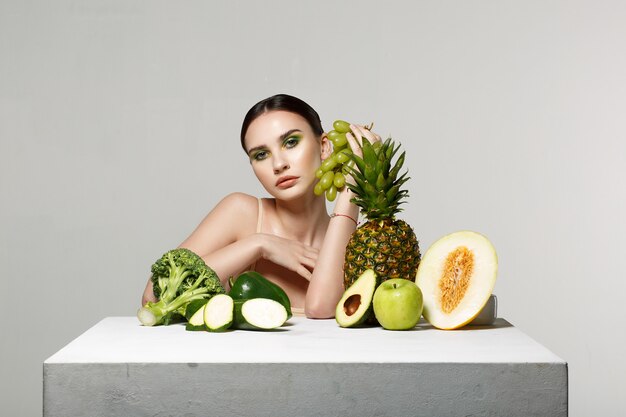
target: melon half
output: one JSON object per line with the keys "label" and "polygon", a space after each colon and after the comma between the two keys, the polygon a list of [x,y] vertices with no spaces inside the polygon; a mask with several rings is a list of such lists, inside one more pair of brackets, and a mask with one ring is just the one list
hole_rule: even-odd
{"label": "melon half", "polygon": [[466,325],[478,315],[489,299],[495,285],[497,273],[497,257],[494,247],[486,237],[478,233],[469,231],[461,231],[444,236],[433,244],[424,255],[419,266],[416,277],[416,283],[423,293],[424,306],[423,313],[424,318],[434,326],[441,329],[455,329]]}

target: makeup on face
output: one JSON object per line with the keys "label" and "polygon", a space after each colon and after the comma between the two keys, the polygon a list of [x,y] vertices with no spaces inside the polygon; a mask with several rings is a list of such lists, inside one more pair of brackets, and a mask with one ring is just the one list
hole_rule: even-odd
{"label": "makeup on face", "polygon": [[[276,197],[292,198],[301,193],[308,192],[315,179],[315,171],[321,162],[320,145],[318,139],[313,133],[307,121],[300,116],[289,112],[277,111],[261,115],[251,123],[247,131],[245,143],[249,161],[256,176],[267,191]],[[298,190],[294,195],[294,190]]]}
{"label": "makeup on face", "polygon": [[[276,142],[280,144],[283,148],[288,149],[295,147],[303,137],[302,131],[298,129],[292,129],[282,134],[277,138]],[[269,150],[267,145],[261,145],[252,148],[248,151],[248,155],[251,161],[259,161],[264,159],[268,157]]]}

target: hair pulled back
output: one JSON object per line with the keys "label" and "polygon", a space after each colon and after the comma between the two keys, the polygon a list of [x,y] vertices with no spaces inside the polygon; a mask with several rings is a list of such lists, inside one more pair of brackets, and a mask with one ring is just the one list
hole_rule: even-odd
{"label": "hair pulled back", "polygon": [[297,114],[304,118],[308,123],[316,135],[319,136],[323,134],[323,130],[320,118],[317,112],[308,104],[299,98],[285,94],[278,94],[260,101],[250,109],[243,120],[241,132],[241,143],[242,147],[246,152],[245,143],[245,136],[250,125],[255,119],[264,114],[271,111],[285,111]]}

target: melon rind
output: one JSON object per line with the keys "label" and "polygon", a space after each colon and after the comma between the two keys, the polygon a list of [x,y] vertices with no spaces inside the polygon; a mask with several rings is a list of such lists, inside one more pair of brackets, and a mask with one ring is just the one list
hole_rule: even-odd
{"label": "melon rind", "polygon": [[[470,231],[462,231],[452,233],[441,238],[431,245],[421,260],[416,276],[416,283],[423,293],[424,304],[423,317],[436,328],[449,330],[459,328],[469,323],[478,315],[489,299],[493,291],[496,282],[498,262],[495,249],[489,240],[482,234]],[[456,308],[451,313],[445,313],[441,307],[441,291],[439,287],[439,281],[443,274],[443,268],[449,253],[462,246],[467,247],[474,255],[474,270],[464,296]]]}

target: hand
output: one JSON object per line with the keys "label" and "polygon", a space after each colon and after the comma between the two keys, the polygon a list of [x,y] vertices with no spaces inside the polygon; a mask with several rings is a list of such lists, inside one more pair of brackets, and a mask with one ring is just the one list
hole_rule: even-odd
{"label": "hand", "polygon": [[362,137],[365,137],[371,144],[381,141],[381,137],[377,134],[371,131],[363,126],[350,124],[352,132],[346,133],[346,137],[354,154],[362,158]]}
{"label": "hand", "polygon": [[142,306],[146,304],[148,302],[156,302],[158,301],[154,294],[153,289],[153,284],[151,279],[149,279],[147,283],[146,287],[142,296],[142,300],[141,304]]}
{"label": "hand", "polygon": [[319,250],[313,247],[300,242],[268,234],[258,234],[262,238],[261,247],[261,256],[265,259],[282,266],[297,273],[306,279],[310,281],[318,256]]}
{"label": "hand", "polygon": [[[365,137],[372,145],[376,142],[381,142],[381,137],[363,126],[350,124],[352,132],[346,133],[346,137],[352,150],[353,154],[354,154],[361,158],[363,157],[362,152],[362,137]],[[346,183],[351,184],[355,184],[355,181],[352,175],[346,175]]]}

